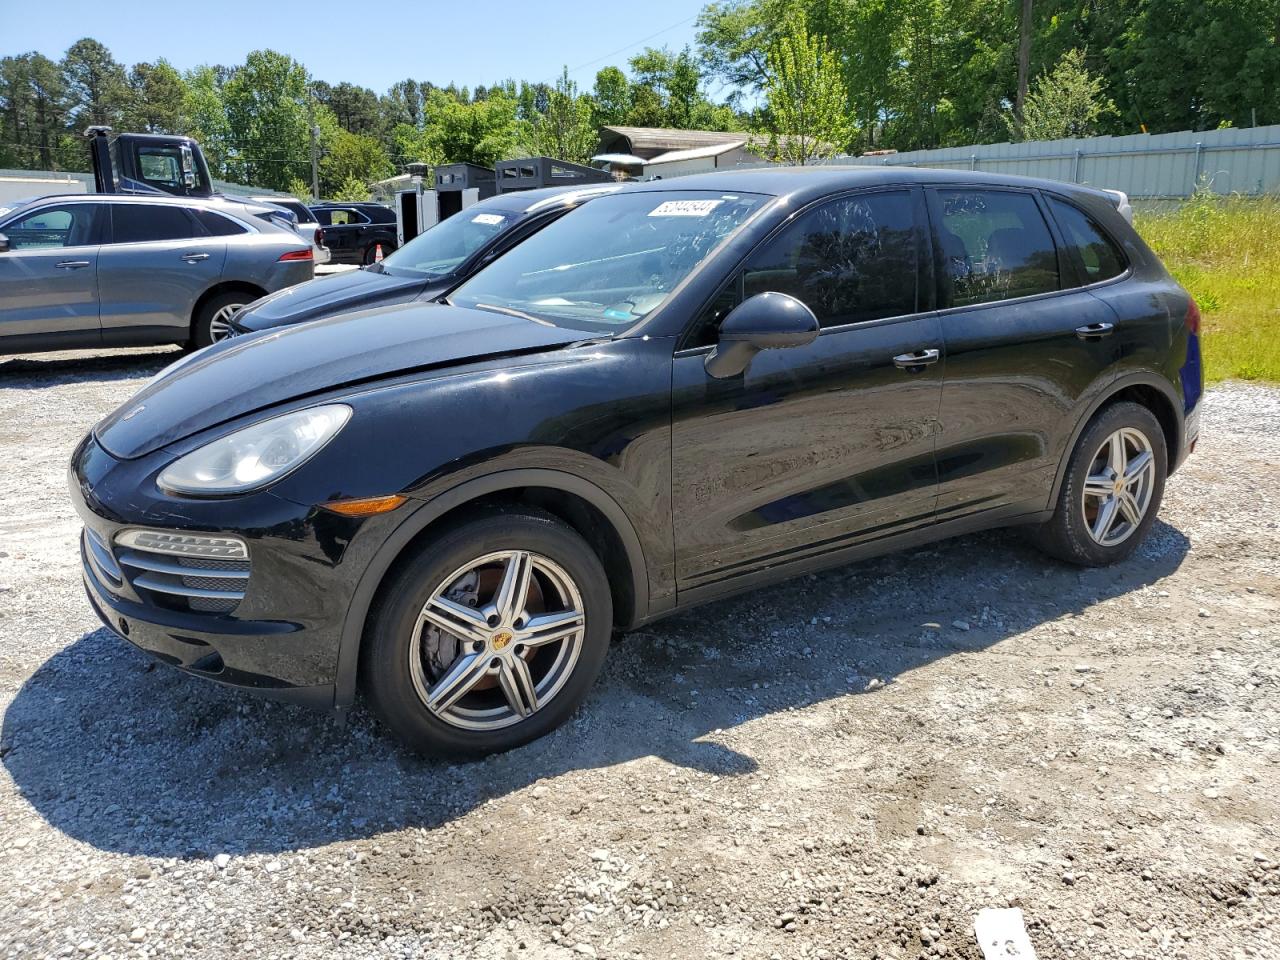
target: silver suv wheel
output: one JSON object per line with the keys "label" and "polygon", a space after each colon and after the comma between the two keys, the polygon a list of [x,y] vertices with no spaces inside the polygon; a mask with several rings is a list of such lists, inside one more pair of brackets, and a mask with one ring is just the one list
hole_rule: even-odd
{"label": "silver suv wheel", "polygon": [[577,585],[562,567],[541,554],[516,549],[485,554],[451,572],[433,591],[419,613],[408,650],[411,680],[419,699],[438,719],[458,728],[480,731],[495,730],[518,723],[546,706],[557,695],[573,671],[582,649],[585,626],[584,604]]}
{"label": "silver suv wheel", "polygon": [[1110,434],[1094,454],[1083,486],[1082,503],[1087,529],[1093,540],[1103,546],[1113,546],[1126,540],[1140,526],[1152,499],[1155,462],[1151,441],[1144,433],[1134,427],[1124,427]]}

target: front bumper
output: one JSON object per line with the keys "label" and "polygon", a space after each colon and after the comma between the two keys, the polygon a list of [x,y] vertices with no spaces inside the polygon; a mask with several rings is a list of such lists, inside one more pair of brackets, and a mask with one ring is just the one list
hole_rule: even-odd
{"label": "front bumper", "polygon": [[[83,580],[91,604],[104,624],[138,648],[179,669],[238,688],[320,707],[332,707],[337,680],[339,642],[356,581],[366,564],[358,535],[362,523],[264,492],[225,500],[183,501],[180,507],[154,487],[154,475],[168,456],[116,460],[88,436],[73,455],[69,479],[72,501],[86,528],[80,543]],[[138,574],[128,563],[129,550],[116,540],[122,532],[141,529],[239,537],[248,545],[248,578],[229,582],[218,570],[201,569],[163,582],[225,588],[228,582],[242,584],[242,599],[221,603],[194,602],[188,597],[152,588],[157,581]]]}

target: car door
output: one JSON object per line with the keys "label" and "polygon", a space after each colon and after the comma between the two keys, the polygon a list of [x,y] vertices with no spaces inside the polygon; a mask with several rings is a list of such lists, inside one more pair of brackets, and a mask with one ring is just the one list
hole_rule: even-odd
{"label": "car door", "polygon": [[189,337],[196,301],[220,279],[228,245],[225,237],[210,236],[185,207],[176,204],[112,202],[109,206],[111,231],[100,255],[99,272],[103,342],[183,342]]}
{"label": "car door", "polygon": [[[932,309],[922,191],[905,189],[858,193],[824,201],[799,212],[751,254],[707,310],[687,345],[675,353],[673,372],[673,511],[678,581],[682,589],[713,586],[759,570],[931,522],[936,496],[934,446],[942,383],[941,333]],[[713,379],[703,367],[719,321],[740,300],[768,290],[789,294],[806,303],[819,319],[822,332],[809,346],[759,352],[745,373],[729,379]]]}
{"label": "car door", "polygon": [[995,520],[1045,509],[1064,449],[1074,427],[1079,399],[1114,360],[1115,313],[1081,287],[1074,267],[1037,190],[963,186],[929,189],[929,207],[934,236],[940,317],[947,355],[938,454],[940,520],[981,512]]}
{"label": "car door", "polygon": [[99,341],[98,268],[102,205],[84,200],[42,205],[37,210],[18,213],[0,226],[0,232],[8,238],[9,250],[0,253],[0,350],[11,352],[29,347],[46,347],[54,340],[90,345]]}
{"label": "car door", "polygon": [[361,262],[363,251],[361,240],[361,232],[367,225],[365,216],[351,208],[326,208],[315,212],[325,231],[326,243],[334,259],[345,262]]}

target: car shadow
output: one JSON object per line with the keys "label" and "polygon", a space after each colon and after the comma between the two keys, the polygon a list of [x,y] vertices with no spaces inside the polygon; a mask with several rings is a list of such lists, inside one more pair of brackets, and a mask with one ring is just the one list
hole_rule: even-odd
{"label": "car shadow", "polygon": [[159,347],[102,353],[82,351],[0,357],[0,387],[27,389],[41,389],[69,382],[128,380],[149,377],[181,357],[184,351],[179,347]]}
{"label": "car shadow", "polygon": [[722,732],[763,716],[836,698],[852,698],[852,711],[875,711],[887,683],[953,653],[981,651],[1049,620],[1068,619],[1094,604],[1153,584],[1177,570],[1190,547],[1186,536],[1160,522],[1134,558],[1107,570],[1083,570],[1047,560],[1009,530],[980,534],[811,575],[684,613],[619,639],[587,704],[558,732],[516,751],[468,764],[423,760],[397,745],[362,707],[344,729],[316,712],[248,697],[157,664],[105,630],[88,633],[44,663],[25,683],[5,713],[0,741],[3,763],[24,797],[54,827],[102,850],[161,857],[208,858],[220,853],[271,852],[311,847],[404,828],[440,826],[486,801],[570,771],[606,767],[649,756],[729,777],[756,770],[756,760],[717,741]]}

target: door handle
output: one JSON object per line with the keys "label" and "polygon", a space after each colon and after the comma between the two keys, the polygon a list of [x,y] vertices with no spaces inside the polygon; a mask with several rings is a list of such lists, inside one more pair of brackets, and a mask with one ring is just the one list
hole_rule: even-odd
{"label": "door handle", "polygon": [[71,270],[87,267],[91,265],[91,261],[79,260],[68,260],[55,263],[56,268]]}
{"label": "door handle", "polygon": [[940,358],[940,350],[931,348],[911,353],[895,356],[892,361],[899,369],[913,369],[936,363]]}
{"label": "door handle", "polygon": [[188,253],[181,256],[181,259],[186,262],[190,263],[194,263],[209,259],[209,253]]}
{"label": "door handle", "polygon": [[1114,329],[1114,324],[1109,322],[1099,322],[1090,324],[1076,328],[1075,332],[1078,338],[1086,341],[1099,339],[1111,335]]}

